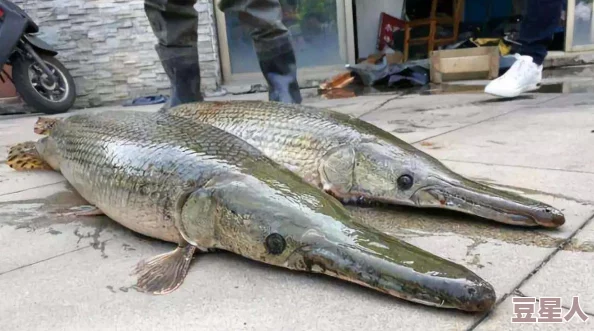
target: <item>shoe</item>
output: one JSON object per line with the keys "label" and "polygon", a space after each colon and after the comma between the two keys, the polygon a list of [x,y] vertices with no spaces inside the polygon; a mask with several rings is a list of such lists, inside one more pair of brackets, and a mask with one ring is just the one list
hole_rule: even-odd
{"label": "shoe", "polygon": [[286,103],[299,104],[302,102],[302,98],[296,75],[296,60],[294,52],[290,51],[283,54],[279,54],[267,60],[259,60],[260,67],[269,87],[269,100]]}
{"label": "shoe", "polygon": [[541,85],[543,66],[534,64],[532,57],[515,54],[516,60],[506,73],[488,84],[485,89],[485,93],[491,94],[496,96],[509,98],[516,97],[522,93],[537,90]]}
{"label": "shoe", "polygon": [[171,95],[169,101],[161,109],[165,109],[186,103],[199,102],[204,100],[201,91],[201,85],[200,70],[197,49],[196,47],[165,47],[157,44],[156,49],[164,69],[171,83]]}

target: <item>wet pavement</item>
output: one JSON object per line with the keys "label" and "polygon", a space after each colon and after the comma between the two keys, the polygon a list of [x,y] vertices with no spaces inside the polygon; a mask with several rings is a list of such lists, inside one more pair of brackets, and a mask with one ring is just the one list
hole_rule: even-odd
{"label": "wet pavement", "polygon": [[[182,287],[167,296],[150,296],[136,292],[132,287],[135,278],[130,274],[138,261],[172,249],[171,245],[137,235],[105,217],[63,217],[59,213],[86,203],[56,172],[15,172],[2,163],[0,167],[0,287],[3,295],[0,301],[0,323],[2,330],[174,330],[183,329],[212,330],[361,330],[594,330],[594,298],[591,286],[594,280],[594,94],[559,91],[542,91],[512,100],[496,99],[470,87],[481,82],[455,85],[466,91],[417,94],[378,93],[343,99],[307,98],[305,103],[349,113],[384,129],[441,160],[455,171],[472,179],[548,203],[564,211],[567,222],[557,230],[515,228],[456,213],[397,207],[348,207],[364,222],[436,254],[466,266],[495,286],[499,302],[490,314],[472,314],[428,307],[403,301],[354,285],[327,277],[289,271],[254,262],[226,253],[205,254],[196,258]],[[585,323],[576,315],[570,322],[513,324],[512,297],[561,297],[563,317],[569,310],[576,295],[589,319]],[[11,144],[39,138],[31,131],[37,115],[0,116],[0,161]],[[156,111],[159,105],[121,109]],[[266,99],[265,93],[233,98]],[[572,84],[568,81],[549,84]]]}

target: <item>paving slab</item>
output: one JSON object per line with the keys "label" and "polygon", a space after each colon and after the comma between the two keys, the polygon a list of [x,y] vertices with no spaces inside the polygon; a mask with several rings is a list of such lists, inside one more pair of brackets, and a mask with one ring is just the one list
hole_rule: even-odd
{"label": "paving slab", "polygon": [[[59,183],[64,181],[64,177],[59,174],[59,173],[51,171],[35,171],[19,172],[15,171],[7,165],[3,159],[0,164],[0,197],[4,195],[33,188]],[[6,153],[4,153],[3,157],[6,157]]]}
{"label": "paving slab", "polygon": [[9,147],[18,143],[30,140],[37,140],[40,136],[35,134],[33,131],[34,125],[38,117],[37,115],[20,115],[16,116],[11,116],[7,119],[0,115],[0,160],[3,165],[6,158]]}
{"label": "paving slab", "polygon": [[[508,167],[459,162],[444,161],[445,165],[460,174],[478,182],[518,194],[527,196],[537,200],[545,202],[562,211],[568,217],[564,226],[553,231],[543,229],[535,230],[539,233],[544,233],[548,236],[565,239],[570,237],[587,221],[590,211],[594,212],[594,174],[584,173],[569,173],[561,171],[543,171],[526,168]],[[571,176],[572,181],[565,181]]]}
{"label": "paving slab", "polygon": [[492,118],[503,115],[514,110],[526,107],[536,107],[556,97],[555,95],[540,94],[527,96],[511,101],[504,101],[487,96],[482,94],[410,96],[392,100],[376,111],[365,114],[361,118],[393,134],[399,138],[410,143],[462,128]]}
{"label": "paving slab", "polygon": [[[491,313],[489,317],[474,329],[476,331],[484,331],[519,330],[524,331],[541,330],[545,331],[552,330],[577,330],[582,331],[594,329],[594,316],[589,316],[585,322],[576,315],[568,321],[563,320],[561,323],[549,323],[539,322],[540,315],[538,313],[540,308],[538,304],[534,305],[536,322],[532,323],[512,323],[512,318],[515,318],[513,298],[518,296],[510,296],[498,306],[496,310]],[[561,313],[562,318],[568,315],[569,310],[562,308]]]}
{"label": "paving slab", "polygon": [[378,95],[362,96],[353,98],[337,99],[328,99],[314,98],[306,100],[302,103],[320,108],[328,108],[342,113],[349,114],[356,117],[360,117],[381,108],[392,100],[396,100],[402,97],[391,94]]}
{"label": "paving slab", "polygon": [[[558,96],[546,103],[547,107],[557,107],[570,110],[574,108],[583,107],[594,106],[594,93],[566,93],[564,94],[559,94]],[[593,86],[591,81],[587,85],[589,89]]]}
{"label": "paving slab", "polygon": [[424,150],[431,148],[433,155],[442,160],[454,160],[529,167],[566,170],[570,171],[594,173],[594,151],[592,147],[594,140],[594,106],[570,107],[549,107],[549,103],[545,102],[537,108],[523,108],[506,115],[433,138],[414,145]]}
{"label": "paving slab", "polygon": [[594,222],[590,221],[585,228],[576,235],[568,246],[556,253],[552,259],[544,266],[529,280],[520,288],[521,293],[527,296],[538,297],[560,297],[565,307],[569,307],[574,296],[578,296],[582,307],[585,312],[594,315],[594,293],[592,290],[592,284],[594,284]]}
{"label": "paving slab", "polygon": [[66,217],[59,214],[70,212],[70,208],[88,204],[88,202],[78,195],[71,186],[64,182],[34,188],[0,196],[0,251],[8,253],[0,254],[0,274],[29,265],[82,248],[91,246],[101,250],[107,240],[111,239],[111,233],[114,222],[105,216],[87,217]]}
{"label": "paving slab", "polygon": [[[446,330],[462,330],[476,322],[478,316],[454,311],[444,311],[389,298],[366,289],[327,278],[290,272],[265,266],[230,255],[211,254],[194,263],[191,274],[180,292],[166,297],[146,296],[129,289],[135,279],[128,274],[139,260],[170,249],[170,245],[140,237],[112,222],[104,223],[93,218],[79,218],[66,222],[50,218],[45,211],[80,204],[80,199],[62,183],[54,186],[26,191],[3,197],[3,203],[13,202],[12,209],[38,201],[45,207],[26,208],[19,215],[21,224],[35,217],[34,227],[18,229],[14,222],[18,217],[9,218],[10,210],[4,212],[2,238],[10,238],[2,248],[17,253],[0,261],[13,268],[0,270],[0,286],[11,289],[5,295],[13,299],[0,304],[0,309],[15,317],[9,321],[31,330],[43,325],[52,329],[91,328],[103,329],[127,324],[133,329],[161,325],[164,330],[179,327],[217,328],[227,330],[289,328],[302,331],[314,328],[337,329],[377,328],[394,323],[405,329],[419,329],[437,325]],[[509,292],[553,251],[560,239],[553,235],[528,229],[518,229],[452,213],[427,212],[409,208],[369,208],[349,207],[362,221],[401,238],[429,251],[465,265],[493,284],[499,297]],[[579,224],[593,208],[575,202],[549,196],[541,196],[545,202],[554,201],[574,213],[568,215],[568,224]],[[506,179],[497,181],[505,183],[516,177],[526,177],[527,169],[505,170]],[[360,308],[354,313],[352,306],[354,302]],[[490,175],[477,169],[486,179]],[[20,248],[23,243],[27,243],[27,249]],[[200,316],[194,319],[185,316]]]}
{"label": "paving slab", "polygon": [[140,237],[122,229],[116,230],[115,238],[106,243],[103,252],[89,248],[80,250],[0,275],[0,285],[5,299],[0,300],[0,322],[4,330],[101,330],[110,329],[143,330],[149,329],[170,330],[190,329],[205,330],[310,330],[314,329],[337,330],[370,328],[377,329],[392,325],[412,330],[437,325],[449,330],[461,329],[472,322],[473,315],[447,310],[424,307],[388,297],[374,291],[327,277],[294,272],[261,264],[226,253],[215,253],[199,256],[193,261],[188,277],[177,291],[165,296],[153,296],[136,292],[132,287],[134,279],[129,273],[140,260],[171,250],[173,246]]}
{"label": "paving slab", "polygon": [[[0,324],[3,330],[162,329],[266,330],[271,329],[309,330],[314,329],[347,330],[392,328],[418,330],[426,329],[463,330],[477,323],[480,315],[431,308],[388,297],[371,290],[327,277],[294,272],[267,266],[226,253],[205,254],[196,258],[187,279],[179,290],[167,296],[147,296],[130,288],[135,279],[130,273],[138,261],[172,249],[171,245],[137,235],[104,217],[59,218],[54,213],[85,202],[55,172],[15,173],[5,166],[0,172],[0,252],[12,252],[0,255],[0,287],[8,300],[0,300]],[[494,285],[499,298],[510,293],[594,214],[594,174],[587,171],[534,169],[533,165],[490,165],[479,157],[491,157],[492,163],[501,163],[509,157],[505,149],[490,148],[476,151],[472,158],[443,161],[446,165],[467,177],[551,204],[565,212],[568,221],[561,229],[551,230],[512,227],[460,214],[400,207],[371,208],[349,207],[362,221],[436,254],[466,266]],[[541,109],[561,123],[559,131],[576,113],[585,112],[586,104],[556,113],[547,105],[559,96],[544,94],[507,102],[494,102],[482,95],[432,96],[416,98],[419,106],[429,110],[406,114],[413,123],[441,114],[444,122],[461,131],[481,125],[476,123],[495,117],[505,127],[519,121],[514,115],[529,107],[538,118]],[[381,113],[371,122],[387,128],[390,116],[412,110],[415,99],[386,99],[307,100],[313,105],[327,107],[365,118]],[[452,144],[444,146],[429,140],[429,144],[417,144],[420,148],[437,157],[446,149],[454,155],[466,153],[469,135],[444,134]],[[31,138],[16,134],[21,127],[31,127],[37,116],[8,119],[11,134],[0,136],[0,147],[6,144],[5,138],[19,142]],[[587,225],[568,247],[567,253],[589,253],[594,229]],[[480,327],[491,329],[513,329],[504,320],[512,317],[504,310],[508,297]],[[437,134],[447,128],[430,128],[404,134],[412,141]],[[534,153],[545,144],[538,140],[528,140],[520,143],[522,153]],[[546,295],[538,286],[531,292],[529,287],[554,260],[556,256],[519,290]],[[590,162],[588,157],[575,152],[562,155],[566,163]],[[589,301],[584,282],[574,289],[567,285],[559,285],[562,291],[579,293]],[[574,273],[592,272],[585,266],[579,268],[582,256],[566,260],[575,264]],[[561,276],[554,274],[543,276],[542,284],[557,282]],[[484,127],[476,135],[479,142],[494,128]],[[551,129],[548,115],[534,124]],[[133,107],[140,111],[155,111],[159,106]],[[551,144],[569,144],[559,136],[551,140]],[[523,118],[525,126],[530,126],[529,118]],[[580,153],[584,142],[577,140]]]}
{"label": "paving slab", "polygon": [[[570,197],[561,197],[545,191],[557,192],[566,182],[556,182],[556,187],[549,182],[549,187],[539,184],[546,178],[555,183],[550,171],[468,164],[446,163],[450,168],[470,178],[480,180],[484,183],[550,204],[563,211],[566,217],[566,224],[557,230],[513,227],[452,212],[433,211],[410,208],[351,208],[364,222],[386,232],[404,239],[422,248],[467,266],[494,285],[499,297],[512,291],[527,276],[549,255],[587,221],[594,211],[594,203]],[[577,185],[594,181],[594,175],[576,174],[569,173],[562,177]]]}

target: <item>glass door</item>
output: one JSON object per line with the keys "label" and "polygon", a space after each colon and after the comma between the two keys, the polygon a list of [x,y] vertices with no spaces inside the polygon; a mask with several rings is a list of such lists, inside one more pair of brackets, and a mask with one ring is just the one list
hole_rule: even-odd
{"label": "glass door", "polygon": [[[291,32],[295,53],[297,60],[298,76],[306,72],[324,74],[324,68],[344,68],[345,64],[354,59],[352,19],[352,0],[280,0],[283,11],[283,22]],[[223,76],[226,83],[233,80],[250,77],[261,77],[259,65],[249,32],[241,26],[237,13],[222,13],[217,7],[216,10]]]}
{"label": "glass door", "polygon": [[567,0],[566,35],[565,50],[568,52],[594,50],[594,17],[593,0]]}

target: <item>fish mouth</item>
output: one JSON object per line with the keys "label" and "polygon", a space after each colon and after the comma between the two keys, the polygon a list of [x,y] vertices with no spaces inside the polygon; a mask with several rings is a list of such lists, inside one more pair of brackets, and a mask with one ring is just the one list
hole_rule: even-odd
{"label": "fish mouth", "polygon": [[294,268],[315,273],[319,273],[364,286],[404,300],[433,307],[455,309],[471,312],[478,312],[490,310],[495,305],[496,295],[492,286],[473,272],[463,266],[437,256],[405,242],[370,229],[364,236],[352,243],[337,243],[322,237],[313,244],[301,247],[289,260],[289,265],[298,266]]}
{"label": "fish mouth", "polygon": [[416,207],[442,208],[473,215],[507,224],[531,227],[540,226],[550,228],[555,228],[565,224],[565,218],[562,212],[552,206],[505,191],[500,190],[468,180],[457,182],[449,182],[441,179],[433,178],[431,185],[417,189],[411,199]]}

